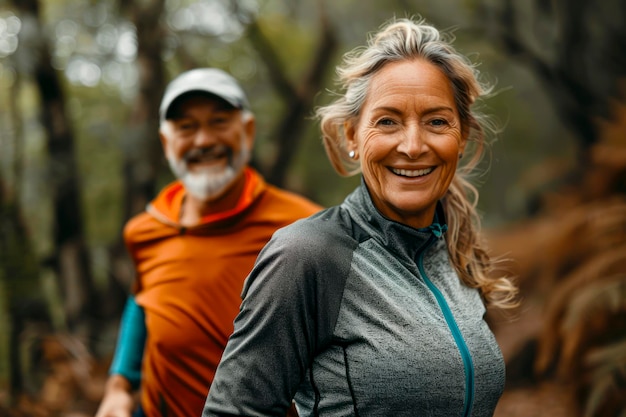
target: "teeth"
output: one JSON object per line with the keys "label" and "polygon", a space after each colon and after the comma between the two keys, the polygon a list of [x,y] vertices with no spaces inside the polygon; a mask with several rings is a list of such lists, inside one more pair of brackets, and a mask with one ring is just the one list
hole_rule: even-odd
{"label": "teeth", "polygon": [[409,177],[417,177],[422,176],[428,174],[434,169],[431,167],[432,168],[428,168],[420,170],[414,170],[396,169],[392,169],[393,172],[398,175]]}
{"label": "teeth", "polygon": [[210,161],[221,158],[227,154],[228,149],[223,145],[221,146],[215,146],[208,148],[195,148],[191,150],[185,155],[185,159],[189,162],[196,161]]}

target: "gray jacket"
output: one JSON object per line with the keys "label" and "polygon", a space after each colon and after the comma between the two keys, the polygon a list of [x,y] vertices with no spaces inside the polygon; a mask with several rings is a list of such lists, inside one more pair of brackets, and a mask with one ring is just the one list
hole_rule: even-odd
{"label": "gray jacket", "polygon": [[494,337],[483,318],[485,309],[478,291],[462,284],[450,263],[443,234],[447,228],[436,220],[444,220],[441,206],[431,227],[418,230],[386,219],[373,206],[365,185],[360,185],[343,203],[279,230],[263,250],[245,284],[241,309],[207,398],[203,416],[284,416],[294,395],[300,416],[491,416],[504,387],[504,361]]}

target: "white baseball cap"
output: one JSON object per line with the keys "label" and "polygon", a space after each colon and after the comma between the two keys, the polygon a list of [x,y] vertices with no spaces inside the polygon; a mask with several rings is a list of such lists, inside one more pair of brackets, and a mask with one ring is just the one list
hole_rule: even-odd
{"label": "white baseball cap", "polygon": [[250,107],[246,95],[236,80],[230,75],[224,71],[216,68],[199,68],[184,72],[171,81],[166,88],[159,109],[160,120],[163,121],[167,119],[170,108],[173,102],[182,95],[193,92],[205,92],[216,96],[224,100],[236,108],[241,109],[249,109]]}

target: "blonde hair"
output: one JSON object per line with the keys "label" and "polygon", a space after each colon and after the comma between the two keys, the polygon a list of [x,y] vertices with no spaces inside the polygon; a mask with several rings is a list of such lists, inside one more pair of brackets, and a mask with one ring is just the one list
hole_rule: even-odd
{"label": "blonde hair", "polygon": [[343,64],[336,70],[343,93],[331,104],[317,108],[316,115],[320,121],[325,150],[334,169],[342,176],[351,176],[360,172],[359,162],[349,158],[343,124],[358,117],[368,92],[372,77],[380,71],[387,63],[418,58],[426,60],[435,65],[445,74],[452,84],[456,106],[468,141],[463,165],[459,167],[442,202],[448,223],[447,244],[452,263],[464,284],[479,289],[487,304],[501,308],[510,308],[516,306],[517,289],[509,277],[494,277],[494,263],[480,239],[480,218],[477,212],[478,191],[468,179],[480,162],[485,152],[485,137],[484,128],[492,128],[485,116],[471,109],[478,98],[491,92],[491,87],[479,81],[479,74],[474,65],[451,46],[453,38],[442,33],[422,19],[406,19],[392,20],[384,25],[379,32],[369,37],[367,45],[353,50],[344,55]]}

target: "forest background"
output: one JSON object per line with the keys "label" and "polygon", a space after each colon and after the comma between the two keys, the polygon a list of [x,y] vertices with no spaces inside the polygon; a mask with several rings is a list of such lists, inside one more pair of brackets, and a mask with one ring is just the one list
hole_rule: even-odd
{"label": "forest background", "polygon": [[157,109],[165,84],[180,71],[202,65],[225,68],[243,83],[259,125],[253,164],[273,183],[303,194],[326,206],[339,203],[360,179],[337,177],[325,157],[318,127],[311,117],[314,107],[332,99],[336,65],[344,52],[364,43],[366,36],[392,17],[420,15],[439,28],[456,34],[456,47],[473,60],[489,82],[495,85],[494,94],[479,105],[503,128],[492,145],[484,174],[475,179],[481,193],[479,208],[491,251],[508,259],[504,270],[519,277],[524,303],[512,317],[489,311],[488,317],[507,361],[507,386],[497,416],[626,416],[626,84],[626,5],[623,1],[403,0],[367,2],[359,0],[0,0],[0,416],[91,416],[100,399],[124,302],[134,275],[120,237],[124,222],[142,209],[172,177],[159,145]]}

